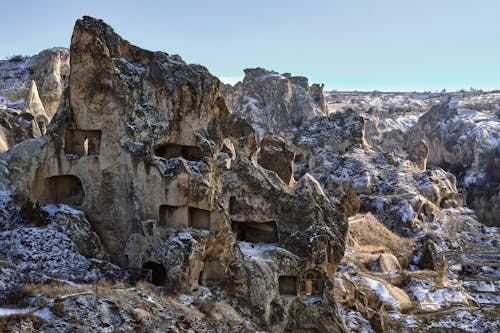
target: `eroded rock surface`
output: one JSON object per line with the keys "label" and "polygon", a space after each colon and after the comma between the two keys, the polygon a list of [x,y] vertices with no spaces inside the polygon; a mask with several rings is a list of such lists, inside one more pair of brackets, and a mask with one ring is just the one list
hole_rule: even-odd
{"label": "eroded rock surface", "polygon": [[6,151],[16,144],[30,138],[37,138],[44,134],[51,117],[55,114],[60,102],[63,90],[67,83],[69,72],[69,50],[62,48],[53,48],[42,51],[38,55],[31,57],[16,56],[9,59],[0,61],[0,152]]}
{"label": "eroded rock surface", "polygon": [[[246,319],[217,321],[202,327],[193,318],[193,325],[207,331],[226,331],[246,321],[247,330],[343,332],[345,327],[334,300],[334,273],[344,253],[347,218],[332,205],[316,180],[307,173],[293,184],[293,154],[281,140],[269,138],[258,154],[254,130],[245,120],[229,113],[221,92],[221,83],[202,66],[186,64],[180,57],[141,49],[124,40],[102,21],[89,17],[76,21],[71,44],[71,67],[68,87],[44,137],[19,144],[4,155],[6,186],[20,204],[35,202],[34,212],[47,211],[49,227],[40,231],[42,237],[50,237],[51,230],[65,233],[68,253],[79,252],[83,258],[94,257],[93,261],[80,269],[91,274],[91,264],[111,260],[128,270],[131,280],[146,280],[160,287],[160,291],[179,300],[182,294],[191,295],[193,302],[220,304],[212,309],[218,313],[234,311]],[[117,322],[101,321],[107,311],[117,305],[116,294],[101,298],[96,289],[91,296],[60,297],[58,308],[39,306],[37,311],[49,311],[60,319],[41,323],[39,329],[49,331],[55,326],[70,330],[81,326],[127,328],[129,314],[113,315]],[[4,244],[9,261],[18,257],[8,249],[20,249],[18,233],[34,233],[17,225],[9,232],[12,242]],[[175,323],[163,312],[152,311],[150,317],[164,322],[142,327],[146,331],[164,330]],[[84,322],[87,303],[98,304],[94,314],[96,322]],[[75,327],[74,318],[61,309],[71,308],[73,313],[83,312],[81,321]],[[289,77],[289,81],[305,90],[310,89],[306,80]],[[166,311],[176,304],[152,297],[155,303],[164,305]],[[279,169],[264,161],[279,155]],[[142,301],[130,296],[135,307],[146,308]],[[37,237],[32,243],[37,250],[41,243]],[[98,280],[102,268],[97,267],[94,276]],[[59,279],[74,280],[71,276],[62,275]],[[68,206],[83,212],[68,212]],[[52,207],[64,207],[55,213]],[[124,312],[132,310],[124,305]],[[200,311],[206,305],[198,304]]]}
{"label": "eroded rock surface", "polygon": [[326,100],[323,94],[323,86],[318,84],[309,85],[308,78],[299,76],[293,76],[289,73],[281,74],[261,68],[245,69],[245,78],[234,86],[224,85],[223,94],[228,104],[229,109],[235,114],[240,115],[249,121],[261,136],[265,130],[278,134],[286,135],[285,130],[294,127],[299,127],[303,121],[311,119],[318,116],[327,114]]}

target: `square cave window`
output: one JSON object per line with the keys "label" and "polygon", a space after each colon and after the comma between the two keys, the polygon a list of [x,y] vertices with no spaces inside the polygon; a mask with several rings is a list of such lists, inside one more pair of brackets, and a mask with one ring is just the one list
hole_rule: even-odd
{"label": "square cave window", "polygon": [[77,177],[73,175],[62,175],[58,176],[53,176],[45,179],[44,197],[42,201],[46,203],[75,205],[78,206],[83,204],[85,198],[85,194],[81,180]]}
{"label": "square cave window", "polygon": [[155,148],[154,151],[155,156],[166,158],[174,158],[181,157],[187,160],[194,161],[198,161],[202,160],[203,156],[202,152],[200,148],[196,146],[192,146],[173,144],[163,144],[165,145],[160,145]]}
{"label": "square cave window", "polygon": [[189,215],[188,226],[192,228],[199,229],[210,229],[210,211],[202,209],[195,208],[193,207],[189,207]]}
{"label": "square cave window", "polygon": [[279,276],[279,293],[282,295],[291,295],[296,296],[298,293],[298,281],[297,276]]}
{"label": "square cave window", "polygon": [[65,129],[65,153],[83,156],[87,156],[98,155],[100,150],[101,136],[101,130],[87,130]]}
{"label": "square cave window", "polygon": [[307,296],[312,296],[310,297],[318,296],[322,296],[323,294],[323,281],[319,272],[315,271],[310,271],[305,273],[301,288],[303,293]]}
{"label": "square cave window", "polygon": [[187,227],[188,223],[188,206],[177,206],[161,205],[159,209],[159,225],[166,227]]}
{"label": "square cave window", "polygon": [[254,222],[244,222],[232,221],[232,229],[238,241],[245,241],[253,243],[278,243],[278,231],[276,222],[274,221],[258,223]]}
{"label": "square cave window", "polygon": [[210,229],[210,211],[186,206],[177,206],[161,205],[159,211],[159,225],[167,227],[188,227],[196,229]]}

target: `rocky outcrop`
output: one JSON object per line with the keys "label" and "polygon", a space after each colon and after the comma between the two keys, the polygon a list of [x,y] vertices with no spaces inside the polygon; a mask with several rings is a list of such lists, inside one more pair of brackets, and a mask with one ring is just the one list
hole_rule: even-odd
{"label": "rocky outcrop", "polygon": [[57,109],[61,100],[62,92],[67,83],[69,72],[69,50],[61,48],[53,48],[41,52],[37,55],[32,57],[13,57],[8,60],[0,61],[0,152],[5,151],[16,144],[30,138],[37,138],[45,133],[50,119]]}
{"label": "rocky outcrop", "polygon": [[259,139],[265,130],[278,134],[286,134],[287,130],[293,127],[298,128],[305,121],[321,115],[323,116],[327,114],[326,102],[323,93],[323,85],[315,84],[309,86],[308,79],[300,76],[293,76],[288,73],[281,74],[261,68],[245,69],[245,76],[242,82],[238,82],[235,86],[225,85],[223,89],[223,94],[230,110],[235,114],[240,115],[249,121],[259,133]]}
{"label": "rocky outcrop", "polygon": [[36,118],[29,112],[24,112],[17,109],[9,108],[0,109],[0,152],[4,152],[15,145],[27,139],[40,137],[43,134],[38,123]]}
{"label": "rocky outcrop", "polygon": [[261,142],[260,149],[258,156],[258,162],[263,168],[274,171],[284,182],[290,186],[293,186],[294,182],[294,168],[295,152],[290,149],[282,138],[273,135],[269,132],[266,132]]}
{"label": "rocky outcrop", "polygon": [[27,101],[27,97],[31,88],[31,81],[35,82],[38,89],[38,93],[47,117],[52,116],[56,112],[60,102],[63,89],[67,83],[69,72],[69,50],[64,48],[52,48],[42,51],[37,55],[30,57],[15,56],[8,60],[4,60],[0,61],[0,104],[4,104],[8,106],[22,109]]}
{"label": "rocky outcrop", "polygon": [[[202,66],[186,64],[180,57],[141,49],[124,40],[101,20],[85,17],[76,22],[71,44],[71,69],[68,88],[45,136],[41,140],[22,143],[7,154],[8,165],[17,165],[16,172],[5,172],[19,201],[70,206],[84,212],[86,217],[74,213],[72,218],[60,212],[53,216],[59,229],[66,230],[73,244],[87,255],[98,257],[104,254],[84,226],[87,219],[113,261],[128,269],[132,279],[144,279],[160,286],[174,297],[180,293],[195,294],[205,290],[214,290],[214,301],[235,304],[235,309],[260,328],[275,332],[286,331],[309,331],[342,332],[345,328],[336,307],[332,277],[343,255],[347,223],[345,216],[332,206],[317,181],[307,173],[293,184],[293,153],[281,141],[269,137],[258,153],[253,129],[241,118],[230,113],[221,94],[221,83]],[[308,90],[307,80],[289,77],[293,84]],[[39,153],[23,155],[21,145]],[[64,328],[71,324],[62,320]],[[277,164],[268,163],[275,157]]]}
{"label": "rocky outcrop", "polygon": [[[478,311],[476,302],[468,293],[464,286],[448,274],[448,267],[458,260],[470,260],[475,252],[481,252],[493,244],[483,245],[480,239],[496,239],[496,230],[483,230],[478,222],[463,205],[463,196],[458,192],[456,178],[451,174],[439,168],[424,170],[411,161],[402,159],[398,153],[388,153],[370,145],[365,139],[366,120],[353,110],[334,112],[327,117],[317,118],[303,124],[292,143],[304,156],[303,160],[295,163],[296,177],[309,172],[319,181],[327,196],[349,215],[353,215],[349,220],[348,249],[337,274],[337,301],[341,303],[341,310],[350,330],[365,325],[371,330],[387,331],[403,329],[413,317],[405,313],[426,313],[434,311],[451,311],[459,304],[471,308],[471,314],[491,319],[490,311]],[[440,314],[435,314],[429,322],[417,319],[418,324],[411,327],[423,331],[432,330],[432,322],[443,324],[457,319],[459,314],[450,315],[453,319],[443,319]],[[467,248],[466,253],[458,259],[454,255],[457,248]],[[356,200],[361,204],[356,210],[352,209]],[[494,246],[490,251],[497,251]]]}
{"label": "rocky outcrop", "polygon": [[416,148],[414,143],[423,141],[428,148],[428,163],[439,166],[456,175],[459,187],[463,188],[466,195],[466,200],[470,207],[476,210],[481,221],[486,224],[499,226],[497,217],[500,212],[500,205],[497,204],[500,194],[498,185],[500,181],[500,152],[499,148],[500,136],[500,130],[498,126],[499,119],[495,114],[464,109],[450,108],[448,104],[437,105],[420,117],[417,124],[407,132],[406,138],[408,155],[413,155]]}

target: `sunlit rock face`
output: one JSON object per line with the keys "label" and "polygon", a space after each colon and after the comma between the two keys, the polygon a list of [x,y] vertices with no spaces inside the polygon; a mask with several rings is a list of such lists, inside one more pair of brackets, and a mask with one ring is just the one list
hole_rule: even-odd
{"label": "sunlit rock face", "polygon": [[51,48],[43,51],[33,57],[14,56],[7,60],[0,60],[0,152],[6,151],[14,145],[27,139],[39,137],[45,133],[50,119],[56,111],[61,99],[63,89],[67,84],[69,72],[69,50],[62,48]]}
{"label": "sunlit rock face", "polygon": [[492,112],[472,110],[454,107],[450,108],[448,104],[442,104],[432,108],[426,113],[420,117],[416,125],[408,131],[405,139],[407,143],[407,151],[410,156],[415,149],[415,142],[423,141],[428,146],[428,164],[439,166],[453,173],[457,178],[459,186],[465,190],[467,205],[476,210],[480,221],[488,225],[499,226],[498,217],[500,213],[500,205],[498,204],[500,196],[500,190],[498,186],[500,182],[500,132],[498,116]]}
{"label": "sunlit rock face", "polygon": [[[141,49],[124,40],[102,21],[87,16],[76,22],[71,43],[71,66],[68,89],[64,91],[61,104],[42,140],[32,141],[29,148],[40,153],[31,155],[13,154],[10,158],[25,175],[12,174],[12,181],[19,193],[40,204],[65,204],[83,211],[112,260],[128,270],[132,276],[149,280],[172,291],[189,293],[200,288],[218,288],[224,300],[237,300],[239,310],[247,314],[258,326],[271,331],[297,330],[335,332],[345,331],[343,322],[337,311],[332,278],[343,255],[347,223],[345,215],[332,206],[317,181],[308,173],[293,183],[293,153],[285,147],[284,142],[270,140],[268,148],[278,147],[281,169],[267,165],[264,161],[274,156],[257,152],[254,130],[241,118],[230,113],[221,94],[221,83],[202,66],[186,64],[180,57]],[[307,89],[307,82],[293,78],[294,84]]]}
{"label": "sunlit rock face", "polygon": [[293,76],[289,73],[281,74],[261,68],[245,69],[245,78],[234,86],[224,85],[223,94],[228,104],[229,109],[234,113],[242,116],[252,124],[259,134],[259,139],[265,130],[285,136],[288,129],[299,127],[303,121],[311,119],[318,116],[327,114],[326,102],[323,93],[323,85],[315,84],[309,85],[307,77]]}
{"label": "sunlit rock face", "polygon": [[23,109],[24,105],[28,102],[27,96],[31,87],[32,80],[36,83],[37,92],[47,116],[52,116],[56,112],[60,102],[62,92],[66,85],[69,73],[69,50],[64,48],[53,48],[42,51],[37,55],[30,57],[16,56],[9,59],[0,61],[0,99],[0,103],[12,107]]}

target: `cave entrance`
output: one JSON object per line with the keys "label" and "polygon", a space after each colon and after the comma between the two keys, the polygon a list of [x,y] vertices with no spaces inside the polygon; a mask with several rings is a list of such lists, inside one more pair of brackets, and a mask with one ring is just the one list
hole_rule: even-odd
{"label": "cave entrance", "polygon": [[75,205],[78,206],[83,204],[85,198],[85,194],[81,180],[77,177],[73,175],[62,175],[58,176],[46,177],[44,186],[45,196],[43,201],[46,203]]}
{"label": "cave entrance", "polygon": [[210,211],[202,209],[192,207],[188,207],[188,226],[192,228],[199,229],[210,229]]}
{"label": "cave entrance", "polygon": [[166,270],[162,264],[155,263],[150,261],[143,264],[142,266],[141,275],[142,279],[157,286],[164,286],[166,281]]}
{"label": "cave entrance", "polygon": [[166,158],[174,158],[181,157],[187,160],[194,161],[198,161],[202,160],[203,156],[202,152],[200,148],[196,146],[192,146],[173,144],[165,144],[157,146],[154,150],[154,155],[159,157]]}
{"label": "cave entrance", "polygon": [[319,272],[315,271],[309,271],[304,274],[304,277],[302,285],[302,292],[307,296],[322,296],[323,294],[323,281]]}
{"label": "cave entrance", "polygon": [[260,223],[250,222],[240,222],[232,221],[232,229],[238,241],[245,241],[253,243],[278,243],[278,231],[276,222],[274,221]]}
{"label": "cave entrance", "polygon": [[172,227],[188,227],[196,229],[210,229],[210,211],[208,210],[185,206],[177,206],[161,205],[159,211],[159,226]]}
{"label": "cave entrance", "polygon": [[299,163],[304,163],[306,159],[305,160],[305,155],[301,153],[295,153],[294,160],[294,162]]}
{"label": "cave entrance", "polygon": [[200,285],[207,286],[214,285],[220,283],[225,278],[225,274],[224,267],[218,260],[214,260],[205,262],[203,270],[200,272],[198,284]]}
{"label": "cave entrance", "polygon": [[297,276],[279,276],[279,293],[282,295],[291,295],[296,296],[298,293],[298,289]]}
{"label": "cave entrance", "polygon": [[166,227],[186,227],[188,219],[188,210],[187,206],[177,206],[161,205],[159,209],[159,225]]}
{"label": "cave entrance", "polygon": [[101,134],[101,130],[85,130],[65,129],[65,154],[71,154],[85,156],[99,155],[100,150]]}

